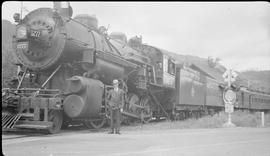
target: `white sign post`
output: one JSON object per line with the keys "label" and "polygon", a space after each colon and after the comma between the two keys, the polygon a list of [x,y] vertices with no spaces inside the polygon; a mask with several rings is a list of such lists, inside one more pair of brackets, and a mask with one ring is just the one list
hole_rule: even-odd
{"label": "white sign post", "polygon": [[225,103],[225,112],[228,113],[228,120],[224,125],[223,123],[223,127],[235,127],[235,126],[231,121],[231,113],[233,113],[234,109],[234,104],[236,100],[236,93],[232,90],[230,89],[232,81],[233,82],[234,82],[237,75],[235,72],[230,69],[223,74],[224,81],[228,83],[227,89],[224,90],[223,95],[223,99]]}
{"label": "white sign post", "polygon": [[228,113],[233,113],[234,111],[234,107],[232,103],[226,103],[225,106],[225,112]]}
{"label": "white sign post", "polygon": [[226,123],[222,126],[227,127],[235,127],[235,126],[231,121],[231,113],[233,113],[234,109],[234,107],[232,103],[226,103],[225,106],[225,112],[228,113],[228,119],[227,123]]}
{"label": "white sign post", "polygon": [[234,94],[229,97],[228,96],[228,95],[226,97],[226,93],[229,94],[227,93],[231,91],[232,90],[227,90],[224,94],[223,98],[225,103],[225,112],[228,113],[228,120],[224,125],[223,123],[223,127],[234,127],[236,126],[232,123],[231,119],[231,115],[234,111],[234,105],[233,105],[235,101],[236,98],[235,93],[235,92],[233,92]]}
{"label": "white sign post", "polygon": [[261,112],[261,126],[264,127],[264,112]]}

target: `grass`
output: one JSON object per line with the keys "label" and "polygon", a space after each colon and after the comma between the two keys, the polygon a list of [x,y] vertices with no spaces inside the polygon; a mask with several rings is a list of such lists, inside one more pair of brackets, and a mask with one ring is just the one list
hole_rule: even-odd
{"label": "grass", "polygon": [[[197,119],[193,119],[193,118],[185,120],[175,121],[170,121],[152,122],[148,124],[142,124],[138,123],[131,126],[125,126],[120,129],[127,130],[152,130],[157,129],[155,130],[162,129],[186,129],[207,128],[219,128],[223,127],[223,124],[227,122],[228,118],[228,114],[224,112],[219,113],[212,116],[205,116],[201,118]],[[238,127],[261,127],[261,112],[251,113],[247,111],[237,111],[233,113],[232,114],[232,123],[233,123]],[[270,127],[270,114],[265,114],[265,127]]]}

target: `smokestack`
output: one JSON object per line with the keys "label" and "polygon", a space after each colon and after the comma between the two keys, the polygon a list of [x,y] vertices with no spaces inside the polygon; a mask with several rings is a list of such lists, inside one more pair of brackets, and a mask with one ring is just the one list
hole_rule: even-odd
{"label": "smokestack", "polygon": [[73,10],[72,9],[70,5],[70,2],[63,2],[55,1],[57,2],[53,2],[53,8],[61,15],[65,17],[72,17]]}

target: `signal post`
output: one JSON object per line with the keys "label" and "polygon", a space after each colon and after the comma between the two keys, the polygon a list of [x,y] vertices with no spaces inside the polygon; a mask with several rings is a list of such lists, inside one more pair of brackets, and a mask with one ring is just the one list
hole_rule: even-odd
{"label": "signal post", "polygon": [[227,82],[227,87],[224,89],[223,94],[223,99],[225,103],[225,112],[228,113],[228,121],[222,125],[224,126],[222,127],[235,127],[235,124],[232,123],[231,118],[231,113],[235,112],[234,111],[234,105],[236,101],[236,94],[233,90],[231,86],[232,82],[234,82],[237,75],[235,72],[230,69],[223,74],[224,81]]}

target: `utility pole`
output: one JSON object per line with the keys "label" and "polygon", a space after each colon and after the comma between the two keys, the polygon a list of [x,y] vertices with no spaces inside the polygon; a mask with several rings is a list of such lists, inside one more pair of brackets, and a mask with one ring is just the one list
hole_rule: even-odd
{"label": "utility pole", "polygon": [[23,1],[21,1],[21,20],[23,17]]}

